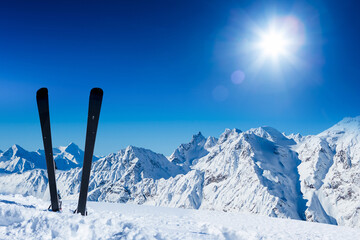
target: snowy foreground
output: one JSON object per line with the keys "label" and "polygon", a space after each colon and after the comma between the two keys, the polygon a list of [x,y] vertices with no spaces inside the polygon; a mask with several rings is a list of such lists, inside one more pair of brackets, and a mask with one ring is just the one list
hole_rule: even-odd
{"label": "snowy foreground", "polygon": [[303,239],[360,239],[360,230],[352,228],[294,220],[273,218],[256,215],[211,211],[145,206],[131,204],[88,202],[88,216],[84,217],[78,214],[72,213],[76,206],[76,201],[66,201],[63,205],[63,212],[57,213],[46,211],[49,203],[31,196],[25,197],[18,195],[0,195],[0,239]]}

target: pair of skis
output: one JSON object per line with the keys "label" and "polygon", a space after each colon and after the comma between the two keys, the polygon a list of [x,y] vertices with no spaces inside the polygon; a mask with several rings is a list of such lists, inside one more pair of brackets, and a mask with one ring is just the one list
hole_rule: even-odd
{"label": "pair of skis", "polygon": [[[103,92],[101,88],[93,88],[90,93],[87,127],[84,158],[81,182],[79,199],[78,202],[78,206],[75,212],[86,216],[86,206],[90,174],[91,167],[96,136],[102,100]],[[46,88],[42,88],[37,91],[36,96],[39,114],[42,133],[47,169],[51,202],[51,210],[56,212],[61,210],[58,193],[56,185],[55,169],[55,165],[53,156],[51,135],[49,110],[48,91]]]}

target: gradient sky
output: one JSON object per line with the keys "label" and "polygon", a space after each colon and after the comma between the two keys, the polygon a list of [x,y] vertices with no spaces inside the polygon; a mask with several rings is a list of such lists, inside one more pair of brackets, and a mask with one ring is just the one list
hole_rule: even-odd
{"label": "gradient sky", "polygon": [[[57,146],[74,142],[84,149],[89,92],[92,87],[101,87],[105,91],[95,151],[98,156],[114,152],[129,145],[144,147],[168,155],[180,144],[189,141],[192,135],[200,131],[206,136],[218,136],[227,128],[238,128],[242,130],[265,125],[269,125],[287,133],[316,134],[328,128],[345,117],[359,115],[360,17],[355,1],[333,1],[0,1],[0,149],[5,150],[15,143],[29,150],[43,148],[35,96],[37,88],[47,87],[49,91],[53,144]],[[296,51],[297,63],[292,63],[283,59],[276,66],[270,60],[255,70],[252,66],[258,54],[248,50],[247,46],[254,38],[253,29],[266,27],[273,17],[293,16],[304,26],[305,43]],[[240,84],[233,84],[231,77],[235,71],[242,71],[246,76]]]}

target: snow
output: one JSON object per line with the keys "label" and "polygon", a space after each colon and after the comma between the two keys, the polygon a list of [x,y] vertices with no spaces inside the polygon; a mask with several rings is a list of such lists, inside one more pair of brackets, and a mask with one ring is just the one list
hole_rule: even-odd
{"label": "snow", "polygon": [[[205,210],[213,210],[239,214],[249,213],[281,218],[288,218],[360,228],[360,117],[346,118],[337,124],[317,135],[303,136],[296,134],[286,135],[271,127],[254,128],[246,131],[235,129],[226,129],[218,138],[212,137],[205,138],[201,133],[195,134],[188,143],[181,144],[169,158],[150,150],[131,146],[93,161],[88,199],[92,201],[120,203],[128,203],[155,206]],[[45,163],[42,151],[29,152],[16,145],[0,154],[0,193],[30,195],[49,201]],[[55,160],[60,168],[56,171],[58,188],[64,200],[74,200],[78,198],[81,176],[82,150],[72,143],[67,146],[54,149]]]}
{"label": "snow", "polygon": [[19,195],[0,195],[0,239],[247,239],[263,239],[344,239],[360,239],[360,230],[346,227],[292,220],[272,218],[258,215],[229,213],[214,211],[195,210],[135,205],[131,204],[88,202],[88,217],[73,213],[77,203],[73,201],[66,201],[63,205],[63,211],[58,214],[47,210],[49,202],[30,196],[26,197]]}

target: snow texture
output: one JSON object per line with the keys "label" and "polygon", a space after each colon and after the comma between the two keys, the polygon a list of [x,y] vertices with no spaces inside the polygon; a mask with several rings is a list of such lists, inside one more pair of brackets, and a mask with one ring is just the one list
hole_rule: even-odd
{"label": "snow texture", "polygon": [[352,228],[285,219],[279,219],[247,214],[238,214],[213,211],[194,210],[147,206],[141,206],[131,204],[88,202],[88,216],[84,217],[79,214],[74,214],[73,211],[76,205],[75,201],[65,201],[62,212],[55,213],[48,211],[46,207],[48,203],[31,196],[25,197],[18,195],[0,195],[0,239],[106,239],[221,239],[265,240],[270,239],[344,239],[360,239],[360,230]]}

